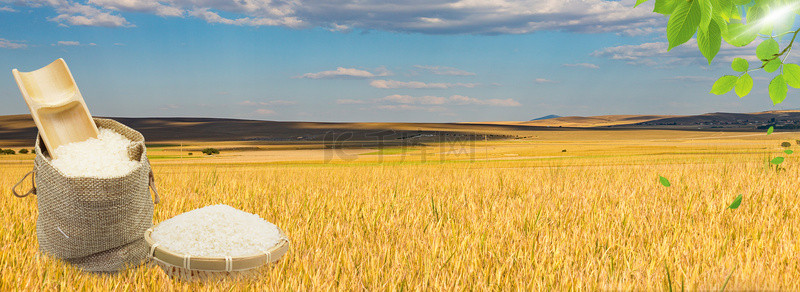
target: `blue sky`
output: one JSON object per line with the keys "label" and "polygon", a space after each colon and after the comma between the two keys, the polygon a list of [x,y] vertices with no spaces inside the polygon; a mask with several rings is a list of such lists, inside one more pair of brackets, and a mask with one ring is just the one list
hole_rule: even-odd
{"label": "blue sky", "polygon": [[720,111],[747,112],[800,107],[792,92],[783,104],[773,107],[766,93],[766,76],[754,75],[756,82],[752,95],[740,99],[732,93],[718,97],[707,93],[716,77],[732,73],[728,64],[733,57],[754,55],[753,46],[742,48],[724,47],[712,66],[707,64],[691,42],[667,53],[664,34],[666,19],[650,12],[651,6],[632,8],[632,1],[572,0],[480,1],[396,1],[389,5],[379,1],[261,1],[169,0],[10,1],[0,0],[0,67],[8,71],[6,78],[0,78],[1,114],[21,114],[28,111],[9,70],[31,71],[61,57],[67,61],[93,115],[128,117],[224,117],[268,120],[441,122],[525,120],[545,115],[666,114],[695,114]]}

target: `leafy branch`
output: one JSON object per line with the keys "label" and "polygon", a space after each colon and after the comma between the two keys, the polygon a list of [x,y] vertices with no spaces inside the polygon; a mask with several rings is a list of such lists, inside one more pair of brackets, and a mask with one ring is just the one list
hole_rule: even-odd
{"label": "leafy branch", "polygon": [[[732,69],[740,74],[722,76],[713,84],[710,93],[720,95],[734,90],[740,98],[749,94],[753,87],[753,79],[749,73],[761,70],[768,73],[779,71],[777,75],[773,77],[768,86],[770,98],[774,105],[783,102],[788,94],[788,87],[800,88],[800,67],[796,64],[785,64],[800,29],[793,29],[795,16],[800,14],[800,3],[795,0],[655,0],[653,12],[669,16],[666,31],[669,43],[668,50],[686,43],[696,35],[698,49],[710,64],[720,50],[723,40],[730,45],[741,47],[748,45],[760,37],[763,41],[756,47],[756,55],[761,62],[760,66],[751,68],[749,62],[742,58],[735,58],[731,64]],[[792,33],[791,41],[781,50],[779,43],[780,38]],[[635,7],[649,0],[636,0]]]}
{"label": "leafy branch", "polygon": [[[787,54],[791,49],[793,44],[800,29],[796,29],[798,30],[788,32],[782,35],[793,33],[793,36],[789,44],[779,53],[778,54],[774,54],[772,58],[768,59],[763,59],[762,61],[766,63],[760,67],[758,68],[764,68],[767,62],[774,60],[785,54]],[[769,38],[774,39],[774,36]],[[783,60],[785,61],[785,57]]]}

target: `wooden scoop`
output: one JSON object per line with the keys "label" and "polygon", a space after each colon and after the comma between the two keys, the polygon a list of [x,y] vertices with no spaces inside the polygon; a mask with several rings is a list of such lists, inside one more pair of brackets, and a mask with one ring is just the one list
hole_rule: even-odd
{"label": "wooden scoop", "polygon": [[55,151],[59,146],[74,142],[80,142],[92,138],[97,138],[98,130],[71,73],[63,59],[59,58],[47,66],[31,72],[19,72],[16,68],[11,71],[27,104],[44,143],[52,158],[56,158]]}

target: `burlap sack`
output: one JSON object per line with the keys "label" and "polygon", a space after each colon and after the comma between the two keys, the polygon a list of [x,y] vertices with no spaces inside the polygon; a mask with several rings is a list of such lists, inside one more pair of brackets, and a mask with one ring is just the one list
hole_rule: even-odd
{"label": "burlap sack", "polygon": [[[62,259],[84,270],[91,271],[117,271],[128,265],[139,265],[147,256],[146,243],[143,238],[144,232],[152,226],[154,203],[149,193],[148,185],[155,191],[152,172],[147,158],[144,137],[138,132],[113,120],[94,118],[95,122],[99,128],[105,128],[113,130],[134,141],[127,151],[131,160],[139,161],[139,165],[130,173],[121,177],[109,178],[67,177],[51,164],[51,160],[39,137],[35,144],[36,154],[34,165],[35,189],[31,192],[37,195],[39,217],[37,221],[37,235],[40,251]],[[156,192],[155,200],[158,204],[158,196]]]}

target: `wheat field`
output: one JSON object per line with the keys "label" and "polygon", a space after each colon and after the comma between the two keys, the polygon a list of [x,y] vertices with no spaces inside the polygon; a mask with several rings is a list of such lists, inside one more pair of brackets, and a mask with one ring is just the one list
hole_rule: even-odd
{"label": "wheat field", "polygon": [[[678,139],[561,141],[515,140],[358,152],[345,159],[286,161],[246,161],[247,152],[191,159],[158,159],[154,154],[152,162],[162,199],[155,209],[155,223],[196,208],[221,203],[259,215],[283,228],[293,244],[288,254],[276,264],[259,269],[256,277],[189,283],[172,280],[156,266],[147,264],[115,274],[101,275],[82,272],[37,251],[35,228],[37,215],[35,198],[14,198],[8,189],[32,167],[31,155],[0,159],[0,209],[3,213],[0,290],[39,289],[190,291],[207,290],[259,291],[263,290],[596,290],[600,289],[673,290],[765,289],[800,290],[800,222],[798,192],[800,163],[790,154],[778,171],[766,161],[781,153],[780,142],[791,134],[746,138]],[[742,206],[735,210],[725,209],[737,194],[743,194]],[[658,176],[670,178],[671,188],[658,184]],[[152,154],[171,149],[148,149]]]}

